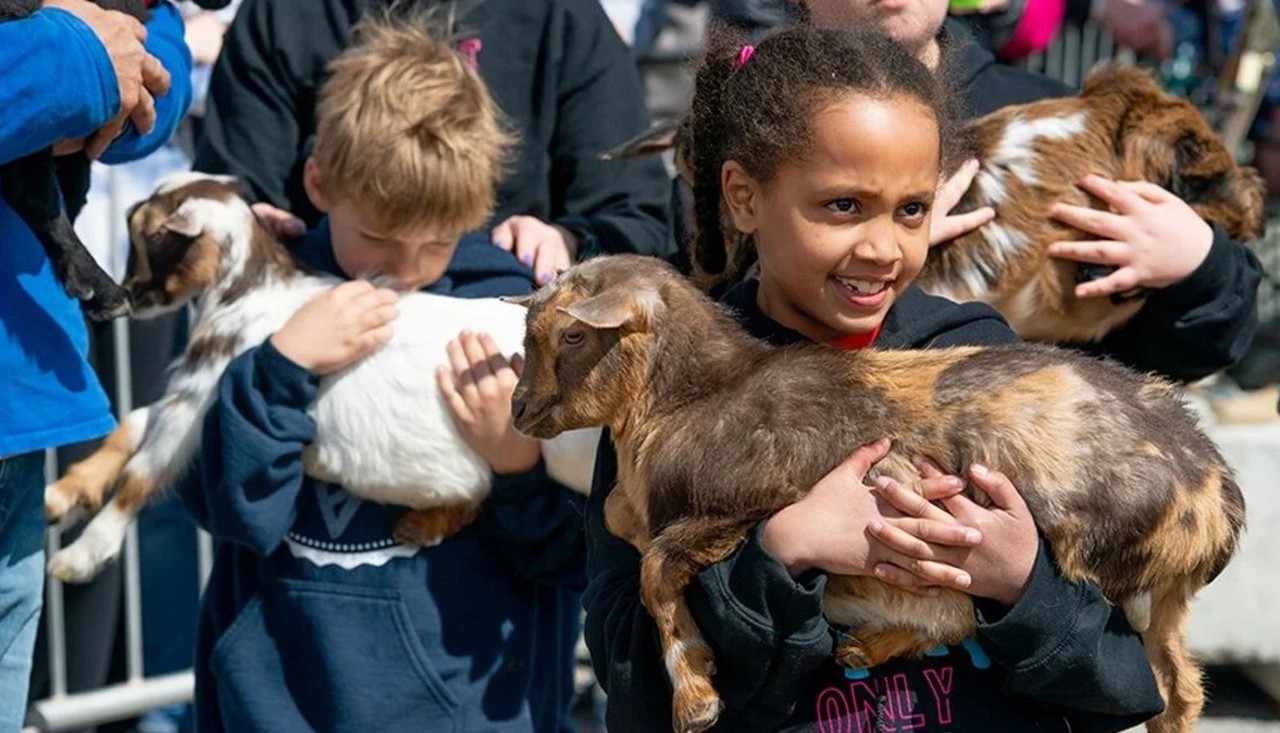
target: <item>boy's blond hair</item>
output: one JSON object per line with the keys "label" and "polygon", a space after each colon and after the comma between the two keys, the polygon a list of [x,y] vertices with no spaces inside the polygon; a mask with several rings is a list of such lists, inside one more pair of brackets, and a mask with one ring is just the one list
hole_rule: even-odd
{"label": "boy's blond hair", "polygon": [[429,15],[386,14],[363,19],[354,29],[355,43],[329,65],[330,75],[320,90],[314,158],[320,172],[326,198],[333,202],[346,199],[369,210],[389,234],[433,225],[458,234],[480,227],[492,214],[496,187],[515,137],[504,129],[503,119],[487,88],[464,56],[432,34]]}

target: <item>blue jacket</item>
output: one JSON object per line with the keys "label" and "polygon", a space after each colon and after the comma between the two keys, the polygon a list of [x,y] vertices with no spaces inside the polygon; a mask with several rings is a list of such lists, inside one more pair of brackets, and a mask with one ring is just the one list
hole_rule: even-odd
{"label": "blue jacket", "polygon": [[[201,479],[181,489],[189,510],[219,541],[214,567],[203,601],[197,641],[196,678],[197,730],[243,733],[309,731],[351,732],[560,733],[567,730],[581,587],[585,581],[585,541],[581,498],[547,478],[541,466],[526,475],[498,477],[477,521],[435,547],[419,550],[395,544],[390,532],[405,509],[361,501],[338,486],[312,480],[302,474],[301,449],[314,438],[316,426],[305,410],[317,392],[317,378],[284,357],[267,342],[231,361],[204,424]],[[533,282],[514,257],[477,237],[462,242],[445,276],[428,290],[461,298],[529,293]],[[297,253],[311,266],[340,275],[323,226],[303,240]]]}
{"label": "blue jacket", "polygon": [[[113,423],[106,397],[86,359],[87,333],[78,302],[65,293],[38,241],[0,195],[0,395],[0,457],[99,437],[112,429]],[[45,8],[24,19],[0,23],[0,164],[11,162],[60,140],[85,137],[113,118],[121,101],[110,57],[88,26],[67,11]],[[148,24],[147,49],[160,60],[173,79],[169,94],[157,100],[157,124],[152,132],[142,136],[129,127],[102,158],[111,164],[144,157],[169,139],[185,115],[191,100],[191,57],[183,39],[184,29],[179,11],[167,3],[156,7]]]}

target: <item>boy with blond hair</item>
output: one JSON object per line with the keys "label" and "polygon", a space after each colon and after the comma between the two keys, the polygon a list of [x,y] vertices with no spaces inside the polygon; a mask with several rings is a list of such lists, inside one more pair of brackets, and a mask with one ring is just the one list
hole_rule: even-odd
{"label": "boy with blond hair", "polygon": [[[404,545],[393,532],[405,509],[363,502],[339,487],[304,476],[300,454],[316,433],[307,411],[321,376],[356,362],[388,339],[397,293],[352,279],[304,306],[273,337],[229,364],[206,420],[200,476],[182,491],[190,511],[221,542],[203,602],[197,649],[197,729],[204,731],[552,732],[566,729],[578,603],[585,563],[580,501],[544,473],[537,443],[514,433],[508,411],[516,374],[488,338],[466,333],[448,347],[453,370],[421,378],[438,380],[464,439],[494,468],[493,490],[476,522],[431,548]],[[312,267],[348,278],[375,274],[392,277],[403,286],[462,298],[528,294],[534,282],[515,257],[480,238],[462,236],[488,219],[511,139],[488,92],[464,56],[431,35],[420,20],[365,22],[353,47],[333,62],[319,100],[317,141],[303,173],[307,195],[327,218],[296,245],[295,254]]]}

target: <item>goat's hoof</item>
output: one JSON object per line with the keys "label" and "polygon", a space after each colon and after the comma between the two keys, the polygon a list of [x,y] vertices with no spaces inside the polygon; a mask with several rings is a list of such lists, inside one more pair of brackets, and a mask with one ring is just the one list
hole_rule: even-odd
{"label": "goat's hoof", "polygon": [[107,321],[131,314],[131,304],[126,292],[113,284],[112,289],[98,292],[83,303],[84,310],[91,319],[98,321]]}
{"label": "goat's hoof", "polygon": [[413,547],[428,547],[436,545],[459,531],[474,521],[478,512],[478,507],[469,505],[436,507],[429,509],[408,511],[397,522],[393,531],[393,537],[400,543]]}
{"label": "goat's hoof", "polygon": [[68,583],[84,583],[92,579],[98,574],[100,567],[85,548],[74,545],[60,550],[52,556],[47,567],[48,573],[59,580]]}
{"label": "goat's hoof", "polygon": [[398,542],[406,546],[423,548],[434,546],[440,543],[444,538],[438,534],[421,532],[421,526],[404,521],[397,523],[393,531],[393,538]]}
{"label": "goat's hoof", "polygon": [[723,709],[723,704],[719,696],[713,691],[701,694],[689,694],[678,696],[673,709],[674,723],[674,730],[678,733],[701,733],[711,728],[716,724]]}
{"label": "goat's hoof", "polygon": [[47,522],[52,523],[58,522],[72,510],[77,504],[76,491],[67,489],[60,481],[46,486],[44,494],[45,513]]}
{"label": "goat's hoof", "polygon": [[850,669],[866,669],[874,666],[864,647],[858,644],[846,642],[835,651],[835,661],[843,667]]}

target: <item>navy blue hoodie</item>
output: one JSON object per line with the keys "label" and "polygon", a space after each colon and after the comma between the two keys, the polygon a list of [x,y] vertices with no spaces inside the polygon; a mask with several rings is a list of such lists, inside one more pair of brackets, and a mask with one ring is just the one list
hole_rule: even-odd
{"label": "navy blue hoodie", "polygon": [[[515,733],[572,731],[568,717],[585,557],[581,498],[547,478],[541,465],[527,474],[497,477],[477,522],[434,547],[419,550],[396,544],[390,533],[405,509],[361,501],[337,486],[303,476],[300,451],[314,438],[316,426],[305,410],[317,392],[318,378],[285,358],[268,341],[233,360],[220,380],[216,400],[205,418],[200,477],[181,488],[189,511],[219,542],[199,621],[196,673],[197,728],[205,733],[268,731]],[[427,291],[463,298],[530,293],[530,274],[511,255],[476,237],[462,240],[445,275]],[[303,238],[295,254],[310,266],[342,276],[333,257],[326,226]]]}
{"label": "navy blue hoodie", "polygon": [[[1062,577],[1043,542],[1024,595],[1012,609],[977,598],[977,638],[917,661],[896,660],[856,676],[832,661],[838,631],[821,616],[826,574],[814,571],[794,579],[763,547],[758,529],[735,553],[699,573],[686,593],[690,610],[718,659],[714,683],[727,707],[713,731],[729,733],[801,732],[917,733],[1116,733],[1158,714],[1164,707],[1140,638],[1093,584],[1072,584]],[[670,727],[671,691],[654,623],[639,601],[639,554],[604,527],[604,502],[616,478],[617,457],[607,437],[601,443],[587,512],[588,564],[584,633],[597,675],[610,701],[606,723],[610,733],[649,733]],[[993,308],[975,303],[959,305],[912,288],[889,311],[874,346],[899,349],[1002,344],[1018,339]],[[752,335],[778,345],[802,342],[805,337],[769,319],[756,305],[757,283],[748,281],[731,289],[724,299]]]}

